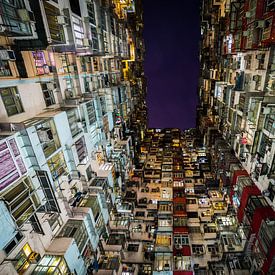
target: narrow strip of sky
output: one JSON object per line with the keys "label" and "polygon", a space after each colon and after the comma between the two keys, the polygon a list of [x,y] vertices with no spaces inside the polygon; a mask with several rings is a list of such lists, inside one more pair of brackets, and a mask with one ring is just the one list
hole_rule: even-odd
{"label": "narrow strip of sky", "polygon": [[145,64],[145,72],[148,82],[148,95],[147,100],[149,112],[149,126],[159,128],[172,127],[184,129],[195,127],[197,96],[198,79],[199,75],[199,59],[200,17],[199,18],[200,9],[199,0],[193,0],[189,1],[185,0],[166,1],[162,0],[143,0],[144,12],[144,35],[146,51]]}

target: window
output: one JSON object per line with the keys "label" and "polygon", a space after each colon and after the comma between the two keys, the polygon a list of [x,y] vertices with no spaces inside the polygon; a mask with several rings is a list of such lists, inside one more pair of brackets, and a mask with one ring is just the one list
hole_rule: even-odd
{"label": "window", "polygon": [[42,83],[41,86],[45,102],[45,103],[47,107],[52,105],[55,104],[55,100],[53,92],[51,89],[49,89],[48,85],[52,83],[46,84],[48,83]]}
{"label": "window", "polygon": [[[98,51],[99,49],[99,47],[98,36],[96,27],[92,26],[91,27],[92,42],[92,46],[93,50]],[[105,41],[104,39],[104,43],[105,45]]]}
{"label": "window", "polygon": [[194,226],[188,228],[190,233],[201,233],[201,231],[200,227],[192,227]]}
{"label": "window", "polygon": [[245,59],[245,65],[246,69],[251,69],[252,56],[250,55],[246,55],[244,59]]}
{"label": "window", "polygon": [[179,227],[183,226],[187,226],[187,218],[185,217],[174,217],[174,224],[172,225],[177,226],[181,226]]}
{"label": "window", "polygon": [[60,143],[56,129],[53,119],[42,123],[36,126],[37,134],[39,138],[40,142],[46,158],[50,156],[52,154],[60,147]]}
{"label": "window", "polygon": [[204,245],[192,245],[192,253],[197,254],[203,254],[205,250],[204,249]]}
{"label": "window", "polygon": [[8,116],[10,116],[24,112],[21,101],[20,96],[16,87],[10,87],[8,88],[1,88],[0,91],[3,103],[7,112]]}
{"label": "window", "polygon": [[77,136],[78,134],[82,132],[80,125],[80,120],[79,115],[77,109],[73,109],[67,112],[68,120],[71,132],[73,137]]}
{"label": "window", "polygon": [[95,109],[93,101],[91,101],[86,104],[88,117],[89,121],[90,126],[91,125],[96,122],[96,118]]}
{"label": "window", "polygon": [[275,111],[272,107],[271,112],[271,114],[267,115],[266,116],[264,127],[264,129],[265,129],[273,135],[275,134],[275,116],[274,111]]}
{"label": "window", "polygon": [[274,0],[266,0],[266,12],[274,11],[275,9],[275,4]]}
{"label": "window", "polygon": [[19,227],[23,225],[23,223],[29,219],[40,206],[40,203],[29,178],[25,178],[15,185],[4,194],[3,197],[7,204],[8,208],[14,219],[16,223]]}
{"label": "window", "polygon": [[162,234],[158,234],[160,235],[157,235],[156,240],[156,245],[159,246],[170,246],[171,244],[171,235]]}
{"label": "window", "polygon": [[257,54],[256,57],[258,61],[258,69],[264,69],[265,58],[265,54]]}
{"label": "window", "polygon": [[15,258],[18,261],[13,264],[15,264],[15,268],[19,274],[23,274],[29,267],[31,263],[30,259],[29,261],[29,256],[33,253],[31,248],[27,242],[23,247],[21,251],[17,254]]}
{"label": "window", "polygon": [[87,7],[89,22],[94,25],[96,25],[96,17],[95,12],[94,1],[89,2],[91,3],[87,3]]}
{"label": "window", "polygon": [[49,68],[46,62],[44,52],[42,51],[35,51],[37,52],[32,52],[36,69],[36,75],[41,75],[48,74],[49,72]]}
{"label": "window", "polygon": [[1,1],[1,11],[2,21],[1,23],[7,28],[8,32],[17,35],[15,36],[26,35],[32,35],[32,31],[29,23],[28,22],[24,22],[17,11],[19,9],[25,9],[24,1],[20,0],[16,0],[18,1]]}
{"label": "window", "polygon": [[261,156],[264,157],[266,153],[266,151],[269,147],[270,150],[272,144],[272,140],[266,135],[262,133],[262,135],[258,151]]}
{"label": "window", "polygon": [[0,77],[6,76],[10,76],[12,75],[11,72],[9,64],[10,63],[6,60],[1,60],[0,58]]}
{"label": "window", "polygon": [[62,219],[59,213],[53,213],[55,214],[51,215],[49,219],[47,219],[48,222],[50,226],[52,231],[56,231],[60,229],[63,223]]}
{"label": "window", "polygon": [[176,235],[175,233],[174,238],[174,245],[189,245],[189,240],[188,236],[182,235]]}
{"label": "window", "polygon": [[[59,8],[55,7],[46,1],[44,3],[45,12],[47,19],[48,24],[51,38],[54,42],[65,42],[65,37],[64,33],[63,26],[58,23],[57,16],[59,16],[60,15]],[[54,2],[58,2],[57,0]]]}
{"label": "window", "polygon": [[128,246],[127,251],[136,252],[137,252],[139,248],[139,244],[131,244],[131,242]]}
{"label": "window", "polygon": [[81,137],[77,142],[76,140],[75,144],[77,152],[78,158],[80,163],[86,159],[85,164],[87,161],[87,153],[85,141],[84,137]]}
{"label": "window", "polygon": [[60,152],[56,154],[47,161],[47,163],[51,172],[53,179],[54,180],[55,180],[61,175],[66,172],[67,169],[66,164],[64,158],[64,156],[62,152]]}
{"label": "window", "polygon": [[36,275],[43,274],[50,274],[54,272],[54,274],[68,274],[70,273],[66,263],[64,259],[62,257],[58,256],[44,255],[40,262],[39,261],[39,265],[36,266],[32,274]]}
{"label": "window", "polygon": [[23,238],[23,236],[21,232],[18,232],[15,236],[6,246],[3,250],[4,250],[7,255],[9,255],[12,250],[18,245]]}
{"label": "window", "polygon": [[69,219],[62,229],[58,236],[59,237],[63,237],[74,238],[74,240],[76,243],[78,247],[80,252],[82,253],[83,250],[88,239],[88,236],[84,222],[81,220],[75,220]]}
{"label": "window", "polygon": [[72,19],[73,30],[74,32],[76,44],[79,46],[83,46],[84,32],[83,25],[81,19],[76,18],[78,17],[73,16]]}

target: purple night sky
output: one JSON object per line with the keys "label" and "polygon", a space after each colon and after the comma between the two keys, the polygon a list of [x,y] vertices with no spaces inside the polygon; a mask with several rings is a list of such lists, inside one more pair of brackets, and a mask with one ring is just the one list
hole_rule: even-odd
{"label": "purple night sky", "polygon": [[195,127],[197,96],[198,79],[199,75],[199,41],[200,37],[199,0],[193,0],[189,1],[185,0],[168,1],[160,0],[143,0],[144,12],[144,35],[146,51],[145,62],[145,73],[148,83],[148,93],[147,100],[149,116],[149,127],[159,128],[172,127],[184,129]]}

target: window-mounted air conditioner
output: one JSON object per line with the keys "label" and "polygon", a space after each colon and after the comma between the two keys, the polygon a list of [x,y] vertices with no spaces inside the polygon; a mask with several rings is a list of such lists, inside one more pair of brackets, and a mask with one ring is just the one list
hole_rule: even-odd
{"label": "window-mounted air conditioner", "polygon": [[270,114],[271,110],[271,108],[267,107],[263,107],[262,109],[262,113],[265,115]]}
{"label": "window-mounted air conditioner", "polygon": [[247,37],[249,35],[249,31],[243,31],[243,36]]}
{"label": "window-mounted air conditioner", "polygon": [[255,24],[255,28],[264,28],[265,26],[265,20],[258,20],[260,21],[256,21]]}
{"label": "window-mounted air conditioner", "polygon": [[61,15],[60,15],[56,17],[57,19],[58,24],[63,25],[67,25],[68,24],[67,19],[65,16]]}
{"label": "window-mounted air conditioner", "polygon": [[83,41],[83,45],[84,47],[88,47],[91,46],[91,40],[87,38],[84,38]]}

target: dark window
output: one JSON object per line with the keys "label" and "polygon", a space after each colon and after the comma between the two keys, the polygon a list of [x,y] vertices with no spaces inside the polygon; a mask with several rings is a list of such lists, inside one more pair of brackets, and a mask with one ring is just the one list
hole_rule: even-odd
{"label": "dark window", "polygon": [[1,88],[0,91],[3,103],[5,106],[8,116],[10,116],[21,113],[24,111],[22,105],[19,93],[18,92],[16,87],[10,87],[8,88]]}
{"label": "dark window", "polygon": [[41,86],[45,103],[47,107],[52,105],[55,104],[55,100],[54,96],[53,91],[49,88],[47,83],[43,83],[42,85],[41,83]]}
{"label": "dark window", "polygon": [[79,16],[81,16],[79,1],[80,0],[70,0],[70,4],[72,12]]}

